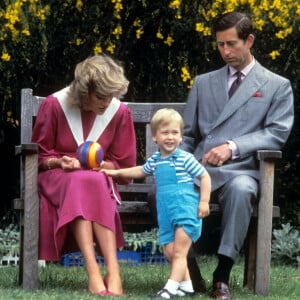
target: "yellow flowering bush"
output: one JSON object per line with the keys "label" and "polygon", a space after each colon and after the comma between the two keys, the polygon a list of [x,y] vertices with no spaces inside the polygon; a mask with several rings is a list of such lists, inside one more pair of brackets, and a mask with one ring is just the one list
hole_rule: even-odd
{"label": "yellow flowering bush", "polygon": [[[291,79],[296,96],[295,109],[299,113],[300,48],[300,0],[166,0],[162,1],[146,0],[43,0],[2,0],[0,4],[0,70],[1,76],[0,87],[1,121],[18,127],[19,96],[21,87],[32,87],[36,94],[45,95],[63,87],[72,80],[74,67],[80,61],[90,55],[106,53],[122,61],[131,84],[126,99],[130,101],[184,101],[192,85],[195,75],[220,67],[223,63],[217,51],[211,29],[213,20],[218,14],[235,10],[246,12],[252,20],[256,31],[256,39],[253,52],[257,60],[270,69]],[[288,157],[296,154],[289,146],[286,151]],[[293,131],[291,139],[299,145],[299,139]],[[297,160],[289,165],[289,171],[296,168]],[[294,193],[300,190],[298,186]]]}
{"label": "yellow flowering bush", "polygon": [[1,116],[1,121],[9,122],[12,126],[18,126],[17,118],[12,114],[15,109],[16,101],[19,94],[19,90],[23,83],[29,86],[35,86],[39,84],[41,74],[46,71],[46,56],[48,48],[44,23],[49,12],[49,6],[39,4],[40,1],[32,0],[20,0],[14,1],[2,0],[0,6],[0,71],[1,75],[0,88],[0,102],[3,110]]}

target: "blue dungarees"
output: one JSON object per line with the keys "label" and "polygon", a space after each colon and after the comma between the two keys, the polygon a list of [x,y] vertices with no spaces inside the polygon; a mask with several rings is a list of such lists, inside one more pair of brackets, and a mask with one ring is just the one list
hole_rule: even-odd
{"label": "blue dungarees", "polygon": [[176,175],[175,164],[176,157],[172,155],[166,158],[160,158],[159,162],[168,161],[168,163],[158,163],[154,172],[157,190],[156,195],[159,230],[159,244],[166,244],[174,241],[175,237],[175,232],[178,227],[182,227],[192,240],[194,242],[200,238],[202,226],[202,219],[198,218],[199,193],[195,191],[193,183],[178,183]]}

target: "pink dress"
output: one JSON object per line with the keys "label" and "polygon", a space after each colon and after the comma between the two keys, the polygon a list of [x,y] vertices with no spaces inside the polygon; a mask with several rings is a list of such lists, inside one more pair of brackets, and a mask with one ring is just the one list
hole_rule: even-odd
{"label": "pink dress", "polygon": [[[39,172],[38,184],[40,199],[40,224],[39,247],[39,258],[47,260],[60,260],[61,254],[79,251],[68,225],[71,221],[80,216],[88,220],[93,221],[106,227],[115,232],[117,247],[121,247],[124,243],[122,226],[117,208],[117,203],[113,194],[118,193],[115,184],[102,173],[89,170],[78,170],[69,172],[56,168]],[[46,98],[41,105],[33,131],[32,141],[39,144],[39,166],[46,159],[53,157],[60,157],[64,155],[75,157],[77,145],[58,99],[51,95]],[[119,108],[107,125],[98,140],[105,152],[104,160],[112,162],[116,168],[121,168],[134,166],[136,161],[136,153],[135,134],[131,112],[124,103],[120,103]],[[92,112],[81,112],[83,135],[85,140],[92,127],[96,115]],[[118,183],[127,184],[130,180],[122,179]]]}

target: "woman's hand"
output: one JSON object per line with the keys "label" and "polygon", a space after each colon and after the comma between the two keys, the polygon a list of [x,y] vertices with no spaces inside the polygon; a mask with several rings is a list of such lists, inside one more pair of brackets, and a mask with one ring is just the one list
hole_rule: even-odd
{"label": "woman's hand", "polygon": [[61,168],[66,171],[70,171],[78,169],[82,168],[81,167],[81,165],[78,159],[71,157],[67,156],[63,156],[60,160],[61,160],[60,165],[61,163]]}

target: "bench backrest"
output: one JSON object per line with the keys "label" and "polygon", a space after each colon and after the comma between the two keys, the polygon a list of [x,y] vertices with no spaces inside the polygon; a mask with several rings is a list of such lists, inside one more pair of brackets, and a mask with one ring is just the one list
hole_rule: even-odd
{"label": "bench backrest", "polygon": [[[152,142],[150,126],[150,122],[153,115],[158,109],[165,108],[173,108],[177,110],[181,115],[184,109],[185,103],[134,103],[126,102],[132,113],[134,123],[136,127],[142,127],[145,137],[136,136],[144,141],[145,141],[144,156],[148,157],[157,150],[156,143]],[[38,112],[39,106],[46,97],[34,96],[31,89],[22,89],[21,118],[21,144],[30,143],[31,139],[32,132],[34,120]],[[152,183],[152,177],[147,177],[145,182]]]}

